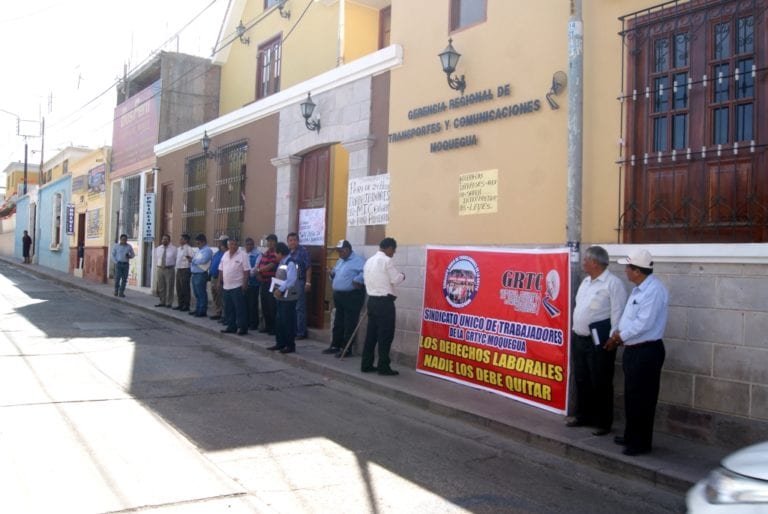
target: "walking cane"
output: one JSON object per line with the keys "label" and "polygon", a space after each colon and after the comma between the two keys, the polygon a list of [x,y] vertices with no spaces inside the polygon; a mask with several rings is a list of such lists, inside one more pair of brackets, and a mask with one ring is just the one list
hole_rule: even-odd
{"label": "walking cane", "polygon": [[340,360],[343,360],[355,337],[355,336],[363,321],[367,316],[367,309],[360,318],[360,319],[349,339],[340,356]]}

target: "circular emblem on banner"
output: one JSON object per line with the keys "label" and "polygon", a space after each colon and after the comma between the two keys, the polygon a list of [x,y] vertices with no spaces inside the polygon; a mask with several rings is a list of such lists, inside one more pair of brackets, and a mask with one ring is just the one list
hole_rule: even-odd
{"label": "circular emblem on banner", "polygon": [[446,269],[443,282],[443,293],[445,298],[450,305],[457,308],[461,308],[467,306],[475,297],[479,288],[480,280],[480,275],[478,266],[474,259],[468,256],[459,256],[454,258]]}
{"label": "circular emblem on banner", "polygon": [[559,294],[560,288],[560,280],[559,273],[553,269],[548,272],[545,279],[547,296],[548,295],[552,300],[556,300]]}

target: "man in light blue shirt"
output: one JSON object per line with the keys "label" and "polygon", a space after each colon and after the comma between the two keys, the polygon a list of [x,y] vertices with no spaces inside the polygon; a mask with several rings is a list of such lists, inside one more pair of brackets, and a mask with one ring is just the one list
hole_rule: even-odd
{"label": "man in light blue shirt", "polygon": [[616,443],[625,446],[623,453],[630,456],[651,452],[653,426],[660,385],[661,371],[665,357],[665,350],[662,339],[668,316],[668,292],[664,285],[653,275],[653,262],[651,254],[645,249],[633,251],[627,259],[619,259],[618,263],[626,265],[625,272],[628,280],[636,285],[630,294],[618,326],[605,346],[606,351],[621,345],[625,346],[622,364],[625,377],[625,413],[626,423],[624,436],[615,438]]}
{"label": "man in light blue shirt", "polygon": [[255,242],[253,238],[248,237],[245,241],[245,250],[248,256],[251,269],[249,273],[248,285],[245,296],[249,330],[258,330],[259,320],[259,310],[260,282],[258,270],[262,254],[255,246]]}
{"label": "man in light blue shirt", "polygon": [[190,262],[191,274],[191,283],[196,302],[196,306],[194,311],[190,311],[190,315],[197,317],[206,317],[208,304],[207,287],[208,275],[213,255],[212,249],[207,244],[207,239],[205,235],[201,233],[196,236],[196,241],[199,249]]}
{"label": "man in light blue shirt", "polygon": [[366,260],[361,256],[353,252],[351,244],[346,240],[340,240],[336,246],[339,257],[330,274],[332,280],[333,296],[335,311],[332,333],[332,341],[330,347],[321,352],[325,354],[333,354],[339,357],[350,355],[352,350],[348,350],[346,355],[342,355],[342,351],[352,337],[359,320],[360,313],[365,297],[363,270]]}
{"label": "man in light blue shirt", "polygon": [[125,291],[127,280],[129,273],[129,263],[130,259],[134,258],[135,254],[131,245],[127,243],[127,234],[121,234],[118,243],[113,246],[111,254],[112,259],[115,263],[115,279],[114,296],[125,297]]}

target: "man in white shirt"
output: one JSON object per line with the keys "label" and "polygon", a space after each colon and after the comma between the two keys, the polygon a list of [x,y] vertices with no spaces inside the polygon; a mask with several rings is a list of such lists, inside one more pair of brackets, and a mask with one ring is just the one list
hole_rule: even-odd
{"label": "man in white shirt", "polygon": [[226,328],[220,331],[226,333],[236,333],[240,335],[248,334],[248,321],[245,300],[245,292],[248,286],[248,280],[250,272],[249,258],[245,251],[239,247],[237,238],[231,237],[228,241],[228,251],[222,256],[219,266],[220,277],[222,281],[225,322]]}
{"label": "man in white shirt", "polygon": [[[392,261],[397,245],[395,239],[387,237],[381,241],[378,252],[366,261],[364,268],[364,281],[368,298],[368,305],[367,309],[368,323],[365,343],[362,356],[361,372],[372,372],[377,371],[381,375],[395,376],[400,373],[390,368],[390,348],[394,338],[396,317],[394,287],[405,280],[405,275],[397,270]],[[374,354],[378,343],[378,364],[374,367]]]}
{"label": "man in white shirt", "polygon": [[625,259],[618,259],[619,264],[626,264],[625,271],[628,280],[636,285],[631,292],[616,330],[606,344],[606,350],[621,345],[625,346],[622,362],[625,380],[625,414],[626,422],[624,436],[615,438],[615,443],[626,446],[622,453],[632,456],[651,452],[654,419],[660,386],[661,371],[665,357],[665,349],[662,339],[668,316],[668,291],[658,278],[652,275],[654,265],[651,254],[645,249],[635,251]]}
{"label": "man in white shirt", "polygon": [[177,253],[177,248],[170,243],[170,235],[164,233],[161,238],[161,244],[154,249],[153,260],[156,266],[157,278],[157,291],[160,303],[155,307],[163,307],[172,308],[174,293],[175,269]]}
{"label": "man in white shirt", "polygon": [[613,382],[616,348],[609,351],[604,350],[605,343],[617,327],[628,296],[620,279],[607,270],[609,259],[607,251],[599,246],[592,246],[585,250],[581,268],[587,275],[578,288],[573,315],[573,332],[571,344],[576,391],[576,405],[575,418],[565,424],[569,427],[592,426],[596,428],[592,435],[601,436],[610,432],[613,419]]}
{"label": "man in white shirt", "polygon": [[191,261],[194,256],[194,251],[190,244],[190,236],[184,232],[180,237],[176,263],[176,286],[177,306],[172,308],[175,310],[184,311],[189,311],[191,298],[191,290],[190,286],[191,274]]}

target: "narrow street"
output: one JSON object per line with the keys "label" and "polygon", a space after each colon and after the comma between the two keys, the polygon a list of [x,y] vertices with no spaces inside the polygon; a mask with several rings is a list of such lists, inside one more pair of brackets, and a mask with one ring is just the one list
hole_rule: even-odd
{"label": "narrow street", "polygon": [[340,513],[436,512],[521,513],[658,513],[683,511],[683,496],[592,469],[522,445],[479,428],[335,382],[188,327],[39,278],[0,261],[0,511],[10,513],[79,513],[134,512],[173,513],[327,512]]}

